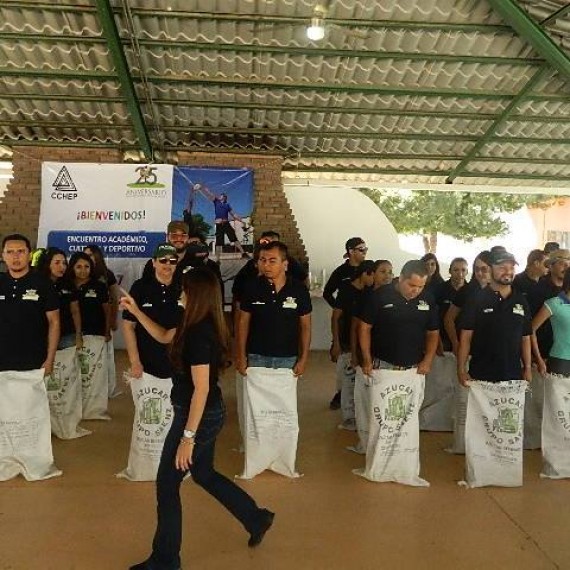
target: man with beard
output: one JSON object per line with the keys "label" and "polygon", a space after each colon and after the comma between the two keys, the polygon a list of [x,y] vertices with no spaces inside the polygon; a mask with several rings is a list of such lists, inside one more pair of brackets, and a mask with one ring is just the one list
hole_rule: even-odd
{"label": "man with beard", "polygon": [[[471,379],[493,382],[525,379],[530,382],[531,378],[531,338],[532,332],[530,308],[524,295],[512,287],[516,261],[513,255],[505,251],[495,251],[490,258],[491,268],[489,285],[467,303],[462,312],[462,327],[458,355],[458,377],[461,384],[467,387]],[[469,372],[466,371],[467,360],[470,354]]]}
{"label": "man with beard", "polygon": [[[177,220],[172,220],[167,227],[167,240],[169,244],[173,246],[176,250],[179,262],[177,266],[174,278],[176,279],[180,277],[184,269],[184,268],[188,266],[181,263],[185,257],[187,250],[189,239],[189,227],[185,222]],[[144,268],[142,278],[154,278],[154,270],[153,261],[151,258],[146,264]]]}

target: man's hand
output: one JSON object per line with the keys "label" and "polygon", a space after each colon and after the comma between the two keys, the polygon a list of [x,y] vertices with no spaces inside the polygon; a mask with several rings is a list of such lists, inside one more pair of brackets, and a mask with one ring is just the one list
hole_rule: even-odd
{"label": "man's hand", "polygon": [[75,345],[77,350],[81,350],[83,347],[83,337],[81,333],[77,333],[76,336],[76,340]]}
{"label": "man's hand", "polygon": [[457,359],[459,347],[459,343],[453,341],[453,340],[451,341],[452,345],[452,351]]}
{"label": "man's hand", "polygon": [[545,376],[547,372],[547,368],[546,363],[541,357],[537,359],[537,368],[539,373],[543,376]]}
{"label": "man's hand", "polygon": [[301,376],[304,374],[306,367],[307,362],[306,359],[299,359],[295,364],[292,370],[293,370],[293,374],[297,377]]}
{"label": "man's hand", "polygon": [[42,364],[41,368],[45,369],[44,370],[44,375],[47,376],[51,375],[53,373],[54,361],[48,359]]}
{"label": "man's hand", "polygon": [[431,368],[432,362],[424,359],[418,365],[417,369],[417,373],[421,375],[428,375],[431,370]]}
{"label": "man's hand", "polygon": [[331,347],[329,352],[331,361],[336,363],[341,353],[341,349],[339,344],[337,343],[333,343]]}
{"label": "man's hand", "polygon": [[372,374],[373,366],[372,360],[368,358],[363,358],[362,366],[361,366],[363,374],[367,376],[371,375]]}
{"label": "man's hand", "polygon": [[247,368],[248,367],[247,358],[244,356],[237,356],[236,359],[235,367],[238,372],[239,373],[243,376],[247,375],[246,374]]}
{"label": "man's hand", "polygon": [[[522,370],[523,379],[529,383],[532,381],[532,369],[529,365],[529,367],[525,366]],[[543,376],[546,372],[546,367],[545,365],[544,372],[545,373],[540,372]]]}
{"label": "man's hand", "polygon": [[465,387],[469,387],[470,383],[472,379],[469,374],[465,371],[459,371],[458,369],[458,379],[460,384]]}
{"label": "man's hand", "polygon": [[142,377],[143,373],[144,372],[143,367],[140,361],[132,363],[131,364],[129,371],[129,375],[134,378],[139,379]]}

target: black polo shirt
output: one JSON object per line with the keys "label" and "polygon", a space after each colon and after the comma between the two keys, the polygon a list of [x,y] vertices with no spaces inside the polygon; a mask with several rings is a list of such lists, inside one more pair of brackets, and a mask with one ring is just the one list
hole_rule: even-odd
{"label": "black polo shirt", "polygon": [[473,331],[471,346],[471,359],[469,367],[469,374],[473,379],[494,382],[522,379],[521,366],[521,343],[523,336],[530,336],[532,332],[530,308],[525,296],[514,288],[511,294],[504,299],[488,285],[472,302],[465,306],[462,313],[463,319],[462,323],[463,329]]}
{"label": "black polo shirt", "polygon": [[[155,322],[166,329],[176,328],[183,314],[183,309],[178,303],[180,291],[176,284],[164,285],[154,277],[150,279],[140,279],[134,282],[130,290],[131,295],[143,313]],[[168,351],[168,345],[156,341],[136,319],[129,311],[123,311],[123,319],[136,323],[135,333],[139,357],[144,371],[159,378],[170,378],[172,373]]]}
{"label": "black polo shirt", "polygon": [[173,383],[171,394],[171,402],[188,410],[195,390],[190,367],[198,365],[209,365],[209,390],[206,403],[206,408],[217,405],[221,398],[221,393],[218,383],[219,369],[221,365],[220,358],[221,352],[213,321],[209,317],[187,328],[183,339],[182,360],[182,367],[175,367],[172,379]]}
{"label": "black polo shirt", "polygon": [[106,319],[103,305],[109,302],[109,294],[107,286],[101,280],[91,279],[89,282],[77,288],[77,294],[80,310],[82,326],[82,331],[84,335],[90,335],[105,336],[106,328]]}
{"label": "black polo shirt", "polygon": [[58,279],[53,285],[56,292],[59,298],[60,306],[60,325],[61,337],[65,336],[74,335],[76,332],[71,312],[71,303],[78,301],[78,291],[69,283],[63,279]]}
{"label": "black polo shirt", "polygon": [[350,351],[350,336],[352,317],[356,315],[362,299],[366,292],[372,288],[360,289],[354,286],[352,282],[343,282],[340,287],[335,302],[335,308],[342,311],[339,321],[339,339],[342,351]]}
{"label": "black polo shirt", "polygon": [[335,299],[334,295],[338,290],[343,282],[352,281],[359,266],[354,266],[350,265],[348,258],[343,264],[339,266],[333,271],[324,287],[323,293],[323,297],[328,304],[333,308]]}
{"label": "black polo shirt", "polygon": [[444,326],[444,319],[446,314],[450,307],[454,302],[454,300],[458,292],[453,286],[450,279],[439,284],[435,291],[434,297],[438,308],[440,327],[440,335],[442,342],[444,351],[451,351],[452,348],[450,340]]}
{"label": "black polo shirt", "polygon": [[25,276],[17,279],[12,278],[9,273],[0,273],[0,370],[12,370],[19,371],[39,369],[47,357],[48,339],[48,324],[46,313],[55,310],[59,309],[59,299],[51,281],[46,277],[34,271],[30,270]]}
{"label": "black polo shirt", "polygon": [[396,289],[395,284],[389,284],[376,290],[362,309],[360,318],[363,322],[372,325],[371,338],[371,350],[373,358],[378,358],[397,366],[411,367],[417,365],[424,357],[427,331],[435,331],[439,330],[438,311],[434,299],[430,294],[423,291],[417,298],[407,301]]}
{"label": "black polo shirt", "polygon": [[240,308],[244,311],[250,313],[251,317],[247,348],[248,353],[259,354],[265,356],[286,357],[297,356],[299,352],[299,325],[300,317],[311,313],[312,307],[308,290],[301,282],[289,278],[278,293],[270,281],[263,276],[248,282],[244,294]]}
{"label": "black polo shirt", "polygon": [[525,270],[515,276],[512,284],[513,288],[517,290],[526,296],[531,295],[534,290],[538,285],[538,281],[531,279],[527,274]]}
{"label": "black polo shirt", "polygon": [[[546,275],[539,279],[537,286],[531,290],[527,297],[531,312],[531,316],[534,317],[548,299],[555,297],[562,291],[562,287],[555,284],[552,280],[550,275]],[[549,354],[553,344],[553,333],[550,318],[536,331],[537,340],[541,354],[545,356]]]}

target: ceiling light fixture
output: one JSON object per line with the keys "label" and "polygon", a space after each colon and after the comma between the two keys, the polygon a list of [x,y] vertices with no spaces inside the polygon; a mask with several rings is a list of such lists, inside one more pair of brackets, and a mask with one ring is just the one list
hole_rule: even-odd
{"label": "ceiling light fixture", "polygon": [[312,17],[310,26],[307,27],[306,34],[308,38],[313,41],[319,41],[323,39],[325,35],[325,29],[323,23],[323,19],[319,17]]}

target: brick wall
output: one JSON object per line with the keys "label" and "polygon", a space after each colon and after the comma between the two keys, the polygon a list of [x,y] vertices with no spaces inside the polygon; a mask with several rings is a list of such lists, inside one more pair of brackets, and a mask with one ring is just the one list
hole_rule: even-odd
{"label": "brick wall", "polygon": [[179,151],[178,156],[178,164],[182,166],[221,167],[248,167],[254,169],[254,207],[252,220],[257,238],[264,230],[274,230],[280,233],[282,241],[288,245],[290,254],[301,262],[308,262],[307,254],[291,210],[286,198],[281,178],[282,158],[278,156],[255,154],[238,155],[230,153],[208,153]]}
{"label": "brick wall", "polygon": [[[0,202],[0,236],[15,232],[24,233],[35,244],[38,229],[41,191],[41,165],[42,161],[70,162],[122,163],[122,152],[118,150],[89,148],[65,147],[26,147],[13,148],[13,178],[9,183],[4,197]],[[253,220],[256,236],[265,230],[271,229],[279,232],[283,241],[289,246],[290,254],[302,262],[308,262],[306,251],[285,195],[281,178],[282,158],[277,156],[253,155],[247,154],[178,152],[178,161],[180,165],[212,167],[251,167],[254,171],[254,203]]]}

